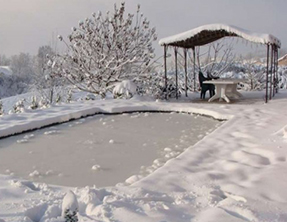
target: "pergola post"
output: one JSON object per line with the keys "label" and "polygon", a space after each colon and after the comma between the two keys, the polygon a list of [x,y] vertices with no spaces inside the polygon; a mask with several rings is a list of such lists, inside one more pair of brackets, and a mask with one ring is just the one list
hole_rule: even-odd
{"label": "pergola post", "polygon": [[178,99],[178,69],[177,54],[178,54],[177,47],[174,47],[175,59],[175,67],[176,81],[176,87],[175,85],[176,89],[176,99]]}
{"label": "pergola post", "polygon": [[268,76],[269,70],[268,72],[269,68],[269,44],[267,44],[267,60],[266,75],[266,88],[265,101],[267,104],[268,100]]}
{"label": "pergola post", "polygon": [[273,99],[272,98],[272,93],[273,95],[272,91],[273,83],[274,85],[273,78],[273,65],[274,55],[273,57],[274,53],[274,47],[272,43],[271,47],[270,66],[270,75],[269,79],[270,78],[269,82],[270,82],[269,86],[270,90],[269,95],[269,100]]}
{"label": "pergola post", "polygon": [[195,47],[192,48],[193,52],[193,70],[194,74],[193,72],[194,87],[194,93],[196,90],[196,81],[195,77],[196,79],[195,75],[196,77],[195,64]]}
{"label": "pergola post", "polygon": [[187,85],[187,49],[184,48],[183,51],[184,49],[184,62],[185,76],[185,93],[186,97],[188,97],[187,92],[187,88],[188,90]]}
{"label": "pergola post", "polygon": [[164,72],[165,76],[164,74],[165,82],[165,99],[167,99],[167,64],[166,60],[167,54],[167,47],[168,46],[164,45]]}
{"label": "pergola post", "polygon": [[279,92],[278,91],[278,49],[275,45],[274,56],[274,85],[275,83],[273,90],[273,96],[275,96],[275,93]]}
{"label": "pergola post", "polygon": [[274,44],[273,53],[273,62],[272,60],[273,64],[273,79],[272,77],[273,85],[272,94],[273,98],[275,96],[276,82],[276,47]]}

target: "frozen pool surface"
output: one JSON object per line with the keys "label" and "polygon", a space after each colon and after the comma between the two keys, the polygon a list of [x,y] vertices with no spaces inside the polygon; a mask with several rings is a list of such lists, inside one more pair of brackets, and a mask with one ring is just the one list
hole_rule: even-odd
{"label": "frozen pool surface", "polygon": [[0,140],[0,174],[10,174],[34,181],[67,186],[88,186],[96,185],[97,187],[110,186],[124,181],[131,176],[137,174],[146,175],[162,165],[165,161],[178,155],[188,147],[194,144],[221,124],[221,123],[210,118],[182,113],[131,113],[133,114],[110,115],[97,115],[34,131]]}

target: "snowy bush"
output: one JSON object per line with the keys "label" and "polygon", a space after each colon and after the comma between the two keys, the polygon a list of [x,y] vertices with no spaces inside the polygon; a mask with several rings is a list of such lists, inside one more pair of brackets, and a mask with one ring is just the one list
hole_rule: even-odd
{"label": "snowy bush", "polygon": [[56,76],[65,77],[71,83],[82,90],[100,95],[104,98],[107,91],[112,91],[113,85],[125,79],[133,80],[140,77],[141,74],[146,72],[152,64],[151,61],[155,56],[152,44],[157,38],[154,28],[150,28],[150,23],[143,15],[140,11],[140,6],[138,6],[136,14],[129,14],[125,15],[125,4],[121,3],[120,7],[114,6],[114,12],[103,14],[101,12],[92,14],[92,18],[88,18],[83,21],[80,21],[78,27],[73,27],[72,32],[68,37],[68,42],[65,42],[62,36],[58,38],[68,46],[68,53],[61,55],[57,55],[50,59],[49,66],[52,71],[52,76]]}
{"label": "snowy bush", "polygon": [[72,97],[73,93],[71,89],[69,90],[68,91],[66,102],[69,103],[72,101]]}
{"label": "snowy bush", "polygon": [[48,98],[42,97],[41,98],[39,102],[39,106],[42,108],[47,108],[48,107],[50,103],[49,104],[49,100],[46,99]]}
{"label": "snowy bush", "polygon": [[31,101],[31,105],[28,107],[33,110],[39,108],[39,104],[37,100],[37,97],[36,96],[32,96]]}
{"label": "snowy bush", "polygon": [[13,110],[10,110],[10,113],[20,113],[24,112],[25,106],[24,107],[24,102],[27,100],[23,99],[20,99],[22,100],[17,101],[13,107]]}
{"label": "snowy bush", "polygon": [[[137,89],[137,93],[140,95],[148,95],[153,97],[157,99],[174,98],[176,97],[176,87],[174,78],[170,76],[168,76],[167,81],[167,90],[165,87],[165,80],[162,73],[152,73],[154,74],[150,75],[144,79],[142,79],[138,80],[137,85],[139,86]],[[181,94],[181,91],[180,84],[178,86],[178,96],[182,95]]]}
{"label": "snowy bush", "polygon": [[62,101],[62,97],[60,93],[57,93],[56,98],[56,103],[60,103]]}
{"label": "snowy bush", "polygon": [[96,100],[96,96],[94,94],[90,93],[85,96],[85,100]]}
{"label": "snowy bush", "polygon": [[114,98],[123,98],[128,99],[132,97],[136,94],[137,90],[137,87],[135,83],[129,80],[125,80],[120,83],[119,83],[115,86],[113,90],[113,94]]}

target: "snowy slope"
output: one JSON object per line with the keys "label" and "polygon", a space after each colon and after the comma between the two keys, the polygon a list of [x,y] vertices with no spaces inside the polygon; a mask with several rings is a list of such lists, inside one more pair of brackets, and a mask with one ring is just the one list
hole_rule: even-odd
{"label": "snowy slope", "polygon": [[62,204],[65,194],[70,189],[76,194],[79,210],[79,221],[132,221],[143,222],[174,221],[178,222],[203,221],[287,221],[287,197],[286,184],[287,164],[286,160],[287,152],[287,112],[285,108],[287,104],[287,91],[282,91],[266,105],[263,100],[263,92],[249,92],[243,93],[244,99],[231,104],[221,103],[201,103],[197,99],[163,102],[157,102],[137,99],[125,100],[103,100],[87,102],[81,102],[53,107],[49,109],[2,117],[0,122],[1,135],[8,135],[17,131],[66,120],[99,112],[114,112],[148,110],[162,110],[191,112],[207,115],[219,119],[227,119],[226,123],[177,157],[171,160],[145,178],[141,179],[136,175],[129,180],[134,183],[130,185],[119,184],[115,187],[100,189],[94,187],[76,188],[59,187],[25,181],[11,176],[0,176],[0,218],[6,221],[61,221]]}

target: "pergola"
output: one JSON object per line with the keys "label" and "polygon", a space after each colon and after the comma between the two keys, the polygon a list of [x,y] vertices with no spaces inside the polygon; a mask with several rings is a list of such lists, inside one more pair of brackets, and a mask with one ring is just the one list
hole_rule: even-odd
{"label": "pergola", "polygon": [[222,24],[211,24],[207,25],[204,25],[186,32],[165,38],[161,39],[159,42],[160,45],[164,47],[164,58],[165,80],[165,88],[167,91],[167,64],[166,60],[167,56],[167,51],[168,47],[174,47],[175,63],[176,87],[176,98],[178,98],[178,66],[177,62],[178,48],[182,48],[184,53],[185,79],[185,93],[187,97],[187,51],[192,48],[193,54],[193,69],[194,91],[195,89],[196,80],[195,63],[195,48],[202,46],[220,39],[226,37],[237,37],[242,38],[248,41],[260,44],[266,45],[267,51],[266,74],[266,85],[265,102],[268,102],[275,94],[278,90],[278,71],[277,73],[278,65],[278,50],[281,46],[280,40],[274,36],[269,34],[263,34],[255,33],[233,26]]}

